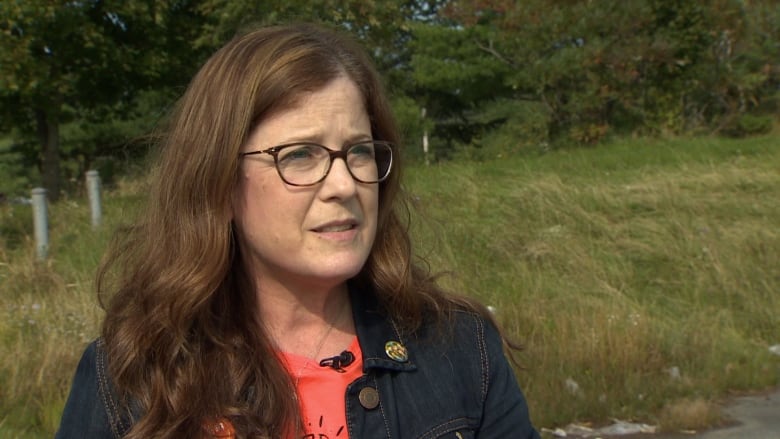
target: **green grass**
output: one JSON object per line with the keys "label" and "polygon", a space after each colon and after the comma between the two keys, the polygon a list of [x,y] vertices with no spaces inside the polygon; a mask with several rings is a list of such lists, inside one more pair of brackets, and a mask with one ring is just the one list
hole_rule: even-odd
{"label": "green grass", "polygon": [[[664,423],[663,408],[681,398],[703,398],[710,402],[730,391],[758,388],[780,384],[780,361],[767,353],[767,346],[780,342],[780,202],[780,146],[774,138],[735,141],[708,139],[626,142],[595,149],[560,151],[539,157],[511,158],[475,164],[454,164],[409,170],[408,184],[422,209],[423,225],[417,232],[435,268],[455,267],[449,285],[493,304],[510,334],[525,343],[525,370],[519,371],[537,425],[550,427],[578,420],[607,421],[614,417]],[[575,380],[582,391],[575,396],[566,391],[565,379]],[[671,380],[668,369],[679,367],[682,379]]]}
{"label": "green grass", "polygon": [[80,200],[66,199],[49,206],[50,244],[49,259],[37,262],[33,244],[30,205],[0,205],[0,346],[0,438],[35,438],[52,437],[58,425],[69,387],[79,357],[87,343],[96,337],[102,316],[93,287],[94,272],[114,228],[137,210],[140,190],[121,188],[115,192],[104,195],[104,226],[92,229],[87,202]]}
{"label": "green grass", "polygon": [[[698,428],[712,421],[712,403],[731,393],[780,385],[780,357],[771,356],[766,347],[780,342],[780,144],[772,137],[738,140],[704,138],[662,141],[632,140],[592,149],[561,150],[546,154],[499,158],[478,163],[452,163],[408,168],[404,179],[416,206],[414,233],[419,252],[436,271],[448,271],[441,281],[451,288],[471,294],[494,306],[508,334],[525,344],[519,375],[537,426],[550,428],[576,421],[608,422],[613,418],[653,423],[672,428]],[[125,186],[106,194],[106,227],[92,231],[85,201],[69,199],[52,206],[51,257],[46,263],[35,263],[28,215],[19,207],[0,207],[0,350],[0,438],[52,437],[74,369],[85,343],[96,335],[101,315],[92,288],[92,276],[112,228],[136,211],[142,189]],[[567,377],[579,383],[579,393],[567,392]],[[669,368],[680,369],[680,379],[670,378]]]}

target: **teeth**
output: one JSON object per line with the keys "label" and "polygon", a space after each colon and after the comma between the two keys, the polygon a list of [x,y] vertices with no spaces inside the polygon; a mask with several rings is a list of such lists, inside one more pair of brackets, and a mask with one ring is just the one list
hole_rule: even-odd
{"label": "teeth", "polygon": [[341,225],[337,225],[326,227],[320,229],[320,232],[339,232],[348,230],[352,228],[352,225],[348,224],[345,224]]}

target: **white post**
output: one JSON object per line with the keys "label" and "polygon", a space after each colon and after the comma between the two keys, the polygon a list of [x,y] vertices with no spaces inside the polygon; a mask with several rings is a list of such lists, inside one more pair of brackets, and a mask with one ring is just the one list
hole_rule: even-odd
{"label": "white post", "polygon": [[47,258],[49,244],[48,227],[48,218],[47,208],[46,189],[42,188],[34,188],[32,191],[32,201],[34,228],[34,237],[36,245],[36,252],[38,260],[43,260]]}
{"label": "white post", "polygon": [[[428,154],[429,148],[428,135],[427,128],[424,128],[422,142],[424,154],[425,164],[429,166],[429,159]],[[423,124],[426,116],[426,109],[424,106],[421,111],[421,119],[423,120]]]}
{"label": "white post", "polygon": [[101,223],[102,216],[101,207],[101,200],[100,189],[101,183],[98,171],[94,170],[86,171],[86,180],[88,193],[88,197],[91,211],[91,219],[93,228],[98,227]]}

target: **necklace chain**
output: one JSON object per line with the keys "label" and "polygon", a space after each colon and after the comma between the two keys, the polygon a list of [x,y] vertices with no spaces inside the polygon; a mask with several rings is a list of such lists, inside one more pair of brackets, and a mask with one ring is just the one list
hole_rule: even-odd
{"label": "necklace chain", "polygon": [[300,379],[303,372],[309,365],[312,358],[316,359],[333,329],[336,324],[339,323],[344,313],[347,308],[348,300],[346,300],[336,316],[328,325],[311,355],[306,357],[304,363],[294,376],[295,380],[295,392],[297,397],[297,390]]}

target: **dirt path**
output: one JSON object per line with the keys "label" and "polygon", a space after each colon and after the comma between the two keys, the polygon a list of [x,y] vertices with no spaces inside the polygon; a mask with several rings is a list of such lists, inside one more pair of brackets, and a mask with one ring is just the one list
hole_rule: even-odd
{"label": "dirt path", "polygon": [[738,397],[725,406],[724,413],[734,421],[733,425],[726,427],[693,434],[671,434],[635,435],[630,437],[637,439],[718,439],[780,439],[780,388],[773,391],[757,395]]}

